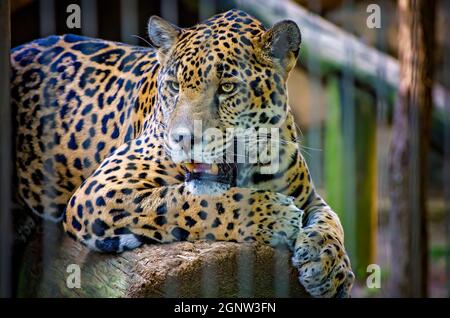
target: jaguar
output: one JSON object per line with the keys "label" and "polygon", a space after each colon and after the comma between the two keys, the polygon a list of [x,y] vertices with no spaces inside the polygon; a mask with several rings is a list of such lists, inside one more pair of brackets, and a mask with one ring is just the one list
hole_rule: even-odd
{"label": "jaguar", "polygon": [[[61,222],[67,234],[93,250],[109,253],[119,253],[149,243],[204,240],[242,242],[259,242],[273,246],[284,245],[291,249],[293,265],[298,269],[300,282],[313,297],[349,297],[354,278],[344,244],[344,232],[337,215],[316,191],[306,163],[301,153],[296,125],[289,105],[286,84],[291,70],[295,67],[301,44],[301,33],[295,22],[288,20],[281,21],[266,29],[260,21],[239,9],[216,15],[190,28],[180,28],[154,15],[148,22],[149,47],[141,47],[69,34],[38,39],[11,49],[11,100],[16,116],[16,174],[18,196],[25,207],[45,219]],[[234,150],[238,138],[227,133],[230,129],[253,130],[257,136],[252,145],[260,145],[263,138],[278,136],[277,167],[271,172],[266,161],[246,162],[246,152],[224,162],[223,157]],[[203,138],[197,136],[210,128],[221,134]],[[192,156],[196,148],[201,156]]]}

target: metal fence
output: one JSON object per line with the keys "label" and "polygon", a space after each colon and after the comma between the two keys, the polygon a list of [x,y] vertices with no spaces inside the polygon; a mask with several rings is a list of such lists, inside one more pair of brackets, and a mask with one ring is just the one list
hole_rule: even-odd
{"label": "metal fence", "polygon": [[0,174],[1,178],[0,183],[0,230],[1,234],[0,247],[0,296],[5,297],[11,296],[11,282],[10,275],[11,271],[12,249],[12,237],[11,196],[11,190],[12,147],[12,138],[11,113],[9,99],[9,80],[10,82],[9,73],[10,27],[10,6],[9,1],[0,1],[0,38],[2,39],[0,43],[0,124],[1,128],[0,137]]}
{"label": "metal fence", "polygon": [[[110,38],[131,44],[145,45],[143,25],[150,14],[158,14],[175,24],[185,24],[204,19],[230,6],[236,6],[253,14],[268,24],[287,18],[293,19],[302,27],[303,37],[302,57],[298,67],[308,74],[309,86],[312,95],[308,109],[311,117],[317,116],[321,95],[327,94],[329,103],[327,111],[337,115],[333,117],[328,116],[325,121],[313,120],[314,124],[306,129],[304,137],[305,145],[311,149],[305,156],[316,184],[336,208],[343,222],[346,234],[346,246],[357,269],[357,274],[362,276],[367,265],[375,261],[377,253],[375,247],[379,241],[377,228],[379,211],[389,195],[386,157],[390,137],[382,132],[382,127],[389,127],[389,112],[393,105],[395,90],[398,80],[398,65],[392,57],[382,53],[386,44],[380,35],[377,41],[378,50],[367,46],[358,39],[299,7],[291,1],[266,0],[224,1],[211,1],[207,0],[189,1],[166,0],[147,2],[135,0],[125,0],[108,2],[87,0],[71,1],[42,0],[33,2],[37,11],[39,35],[44,36],[65,31],[56,17],[61,15],[61,8],[73,2],[79,4],[82,9],[82,29],[73,31],[91,37]],[[0,161],[1,177],[0,184],[1,278],[1,295],[10,296],[11,227],[10,203],[12,158],[11,111],[9,105],[9,45],[11,32],[9,28],[9,1],[0,1],[0,86],[1,154]],[[446,181],[450,180],[450,128],[444,124],[444,164],[443,173],[447,236],[450,237],[450,187]],[[239,296],[252,296],[252,270],[254,261],[251,254],[238,257]],[[277,264],[276,271],[277,282],[274,287],[278,296],[289,296],[288,271],[284,264]],[[450,95],[441,85],[435,85],[434,92],[436,108],[441,114],[450,114]],[[214,278],[216,269],[208,267],[203,274],[203,296],[217,296],[217,282]],[[44,253],[51,257],[54,246],[59,243],[50,232],[45,236]],[[177,295],[176,282],[171,282],[165,291],[167,296]],[[339,153],[326,152],[329,143],[340,144]],[[309,2],[316,12],[321,12],[320,1]],[[119,29],[111,26],[110,15],[118,18]],[[450,273],[449,250],[450,241],[447,241],[447,274]],[[344,4],[350,11],[355,2],[346,0]],[[362,127],[356,124],[362,117],[366,122]],[[275,252],[283,255],[286,250],[280,249]],[[367,147],[367,140],[372,140],[373,144]],[[447,57],[445,61],[447,67],[450,62]],[[364,193],[364,187],[369,187],[369,191]],[[343,169],[345,175],[335,169]],[[380,252],[389,255],[389,250]],[[193,5],[187,9],[187,3]],[[367,239],[360,239],[363,234]],[[366,174],[362,171],[373,171]],[[336,167],[336,160],[340,166]]]}

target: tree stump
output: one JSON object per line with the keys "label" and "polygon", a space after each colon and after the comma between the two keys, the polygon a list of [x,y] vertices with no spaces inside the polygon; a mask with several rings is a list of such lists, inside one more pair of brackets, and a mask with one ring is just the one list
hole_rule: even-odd
{"label": "tree stump", "polygon": [[[25,249],[20,271],[18,297],[241,297],[275,297],[279,296],[300,297],[309,297],[297,279],[297,270],[290,265],[290,253],[284,249],[276,249],[255,243],[208,242],[204,241],[153,245],[148,245],[119,254],[103,254],[92,251],[69,238],[60,230],[60,226],[46,224],[44,230],[39,230]],[[75,266],[70,264],[79,265],[80,288],[69,288]]]}

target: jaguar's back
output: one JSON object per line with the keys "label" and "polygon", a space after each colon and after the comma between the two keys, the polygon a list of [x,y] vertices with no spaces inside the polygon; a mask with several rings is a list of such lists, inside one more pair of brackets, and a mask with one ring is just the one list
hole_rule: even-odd
{"label": "jaguar's back", "polygon": [[64,36],[52,36],[31,42],[13,49],[11,54],[12,76],[11,98],[17,121],[16,139],[17,143],[17,176],[19,195],[34,212],[56,219],[60,218],[72,193],[98,166],[105,157],[119,146],[139,133],[143,128],[144,117],[150,110],[151,103],[144,101],[154,96],[156,90],[155,79],[159,66],[154,49],[130,46],[114,42],[88,38],[69,34]]}

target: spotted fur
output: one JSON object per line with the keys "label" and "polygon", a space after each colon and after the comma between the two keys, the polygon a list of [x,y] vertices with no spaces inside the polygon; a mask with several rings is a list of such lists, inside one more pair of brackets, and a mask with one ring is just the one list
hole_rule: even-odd
{"label": "spotted fur", "polygon": [[[313,296],[348,296],[354,278],[343,244],[343,231],[337,216],[315,191],[308,169],[298,147],[294,121],[287,102],[286,82],[290,70],[294,67],[301,39],[298,27],[292,21],[282,21],[266,31],[260,22],[242,11],[233,10],[216,16],[191,28],[180,29],[154,16],[149,23],[149,35],[154,47],[146,48],[73,35],[51,36],[14,48],[11,55],[12,75],[11,98],[17,117],[17,175],[19,196],[31,210],[42,217],[57,221],[62,219],[67,234],[93,249],[105,252],[120,252],[148,243],[204,239],[244,242],[258,241],[273,245],[287,243],[293,251],[293,262],[299,269],[301,282]],[[233,127],[278,128],[284,141],[280,150],[281,160],[279,170],[272,174],[262,174],[257,164],[240,170],[235,186],[216,193],[196,193],[185,183],[186,169],[174,161],[170,152],[171,130],[181,124],[185,125],[195,119],[201,119],[205,125],[222,129]],[[234,80],[235,93],[225,96],[220,92],[221,82]]]}

